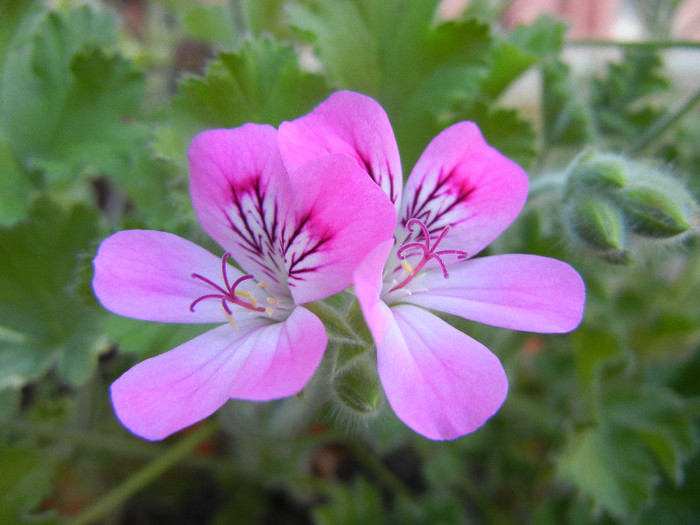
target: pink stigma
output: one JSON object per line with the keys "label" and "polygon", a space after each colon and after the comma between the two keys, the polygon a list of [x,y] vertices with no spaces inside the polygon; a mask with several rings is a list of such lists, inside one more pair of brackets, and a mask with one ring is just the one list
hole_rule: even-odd
{"label": "pink stigma", "polygon": [[190,311],[193,312],[196,305],[203,300],[212,299],[220,299],[223,308],[228,315],[232,315],[232,312],[227,303],[231,303],[255,311],[264,312],[265,308],[255,306],[248,302],[243,301],[235,295],[236,288],[240,283],[246,280],[253,279],[253,275],[245,275],[236,280],[232,286],[229,282],[226,270],[226,262],[232,256],[227,251],[222,258],[222,273],[225,288],[220,286],[199,274],[193,273],[190,277],[198,279],[213,287],[218,293],[207,294],[200,297],[193,301],[190,306]]}
{"label": "pink stigma", "polygon": [[459,261],[468,258],[467,252],[456,250],[447,250],[435,251],[438,246],[449,230],[450,226],[445,226],[431,247],[430,235],[426,226],[419,220],[415,218],[411,218],[406,224],[407,229],[413,230],[413,226],[417,226],[421,229],[424,239],[424,243],[416,242],[406,243],[399,248],[396,255],[399,260],[404,260],[408,256],[403,254],[408,250],[418,249],[422,251],[422,258],[412,270],[412,272],[405,280],[393,287],[390,291],[394,291],[407,285],[423,268],[427,262],[434,258],[441,267],[444,279],[449,277],[447,269],[441,257],[447,255],[456,255]]}

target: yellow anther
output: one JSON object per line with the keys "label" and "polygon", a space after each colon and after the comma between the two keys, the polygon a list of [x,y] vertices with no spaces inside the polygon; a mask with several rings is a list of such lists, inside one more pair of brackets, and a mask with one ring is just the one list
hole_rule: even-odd
{"label": "yellow anther", "polygon": [[257,283],[257,285],[263,288],[267,288],[269,285],[269,283],[264,281],[261,281]]}
{"label": "yellow anther", "polygon": [[273,297],[267,297],[266,299],[269,304],[274,305],[280,303],[280,299]]}
{"label": "yellow anther", "polygon": [[251,299],[253,295],[249,292],[245,290],[235,290],[235,292],[234,292],[237,297],[247,299]]}
{"label": "yellow anther", "polygon": [[413,268],[407,260],[403,260],[402,259],[401,264],[403,268],[408,274],[412,276],[414,274],[414,270]]}
{"label": "yellow anther", "polygon": [[249,301],[251,305],[253,308],[257,308],[258,306],[256,299],[254,297],[250,296],[249,299]]}
{"label": "yellow anther", "polygon": [[224,312],[225,315],[229,323],[233,328],[237,330],[238,329],[237,325],[234,320],[232,315],[227,312]]}
{"label": "yellow anther", "polygon": [[268,316],[272,316],[273,311],[271,307],[266,307],[265,311]]}

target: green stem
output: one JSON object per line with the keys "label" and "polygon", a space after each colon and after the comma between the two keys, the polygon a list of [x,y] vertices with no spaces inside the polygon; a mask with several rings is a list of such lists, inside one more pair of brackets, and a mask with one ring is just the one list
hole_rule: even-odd
{"label": "green stem", "polygon": [[700,88],[684,103],[676,110],[670,113],[666,113],[649,126],[646,130],[632,145],[629,149],[630,153],[635,153],[644,149],[673,125],[685,116],[700,100]]}
{"label": "green stem", "polygon": [[87,525],[95,522],[107,516],[123,505],[128,499],[148,485],[170,468],[188,456],[199,444],[212,436],[217,429],[217,423],[209,421],[189,435],[185,437],[168,449],[129,478],[73,519],[68,522],[69,525]]}

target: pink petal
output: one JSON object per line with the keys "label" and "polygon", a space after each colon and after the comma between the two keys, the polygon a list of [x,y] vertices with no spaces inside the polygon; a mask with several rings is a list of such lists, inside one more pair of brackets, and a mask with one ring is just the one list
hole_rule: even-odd
{"label": "pink petal", "polygon": [[400,200],[403,180],[398,149],[391,125],[383,108],[371,98],[361,94],[347,91],[342,91],[334,94],[321,104],[310,114],[290,122],[282,123],[279,130],[280,149],[287,165],[291,169],[296,169],[314,157],[330,153],[342,153],[353,157],[359,164],[397,205]]}
{"label": "pink petal", "polygon": [[425,310],[409,305],[401,305],[391,308],[391,323],[385,335],[378,344],[378,364],[380,378],[389,402],[397,416],[412,429],[428,438],[438,440],[453,439],[477,429],[500,408],[506,396],[508,387],[505,373],[497,357],[482,345]]}
{"label": "pink petal", "polygon": [[401,300],[428,308],[496,326],[519,330],[546,333],[558,333],[571,331],[581,322],[585,298],[585,286],[579,274],[568,264],[554,259],[531,255],[508,254],[472,259],[449,266],[449,278],[445,279],[440,270],[429,270],[418,284],[427,291],[416,291]]}
{"label": "pink petal", "polygon": [[353,160],[343,155],[328,155],[313,159],[291,174],[292,193],[295,204],[296,224],[291,235],[287,237],[285,256],[289,270],[289,284],[292,296],[297,304],[318,300],[343,290],[351,284],[355,268],[371,249],[381,242],[392,238],[396,220],[395,210],[389,199]]}
{"label": "pink petal", "polygon": [[520,167],[486,144],[476,125],[470,122],[462,122],[449,127],[432,140],[416,164],[406,184],[400,214],[402,225],[410,218],[417,218],[427,226],[432,235],[437,236],[445,226],[453,226],[439,246],[440,250],[462,250],[472,256],[479,252],[502,232],[515,218],[525,202],[527,191],[527,176]]}
{"label": "pink petal", "polygon": [[238,128],[205,131],[194,138],[188,151],[193,205],[198,218],[206,232],[226,250],[232,253],[233,257],[246,273],[253,274],[257,280],[271,281],[276,284],[273,291],[278,294],[287,287],[280,284],[285,280],[286,274],[276,254],[281,233],[288,211],[289,179],[277,147],[277,131],[269,125],[247,124]]}
{"label": "pink petal", "polygon": [[265,400],[285,397],[299,392],[309,380],[319,363],[326,345],[325,329],[319,319],[307,310],[298,307],[284,323],[272,323],[262,318],[243,320],[236,331],[228,323],[204,334],[168,352],[139,363],[114,382],[111,389],[113,406],[121,422],[133,433],[150,440],[161,439],[211,415],[231,397],[254,400]]}
{"label": "pink petal", "polygon": [[388,308],[380,299],[383,284],[382,279],[383,269],[388,256],[393,246],[393,241],[389,240],[382,243],[369,252],[363,261],[358,265],[354,275],[354,290],[361,308],[365,320],[375,341],[381,342],[391,323],[391,316]]}
{"label": "pink petal", "polygon": [[[95,272],[93,282],[94,293],[104,307],[119,315],[145,320],[178,323],[199,323],[226,322],[220,301],[203,301],[196,306],[193,313],[189,307],[196,298],[212,293],[212,288],[201,281],[191,276],[195,273],[221,278],[221,259],[195,244],[170,233],[142,230],[128,230],[116,233],[102,242],[93,263]],[[232,281],[242,274],[229,265],[228,274]]]}

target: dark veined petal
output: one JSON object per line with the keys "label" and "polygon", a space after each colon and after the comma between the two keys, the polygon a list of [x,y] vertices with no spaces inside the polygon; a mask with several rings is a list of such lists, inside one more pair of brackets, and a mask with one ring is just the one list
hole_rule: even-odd
{"label": "dark veined petal", "polygon": [[355,162],[347,156],[337,154],[315,158],[305,164],[290,175],[294,198],[296,217],[293,228],[288,228],[284,242],[285,260],[288,266],[290,291],[296,303],[300,304],[321,299],[338,292],[351,285],[355,268],[371,249],[381,242],[392,238],[396,222],[395,210],[389,199]]}
{"label": "dark veined petal", "polygon": [[333,94],[311,113],[290,122],[282,122],[279,132],[280,148],[286,164],[291,169],[296,169],[313,158],[330,153],[341,153],[353,157],[398,207],[403,182],[399,152],[391,125],[385,111],[375,100],[362,94],[346,91],[342,91]]}
{"label": "dark veined petal", "polygon": [[204,230],[223,247],[246,272],[254,275],[258,281],[271,281],[274,294],[286,293],[286,269],[280,253],[280,241],[289,211],[289,179],[277,146],[277,131],[269,125],[248,124],[234,129],[219,129],[202,132],[193,139],[188,152],[190,166],[191,190],[194,209]]}
{"label": "dark veined petal", "polygon": [[406,240],[409,231],[400,229],[412,218],[420,220],[428,229],[431,235],[437,237],[446,226],[452,227],[441,243],[441,250],[460,250],[472,256],[480,251],[499,235],[515,218],[524,204],[527,193],[527,176],[519,166],[502,155],[486,143],[476,125],[470,122],[462,122],[450,126],[431,141],[412,171],[405,188],[400,213],[399,245]]}
{"label": "dark veined petal", "polygon": [[277,151],[276,131],[269,126],[249,124],[232,130],[215,130],[202,133],[193,140],[189,153],[192,180],[191,185],[193,201],[199,220],[210,235],[231,252],[238,263],[259,281],[270,281],[272,295],[291,295],[297,304],[324,298],[345,288],[351,283],[354,266],[372,246],[392,235],[396,219],[394,207],[382,191],[351,158],[340,154],[316,157],[288,174]]}

